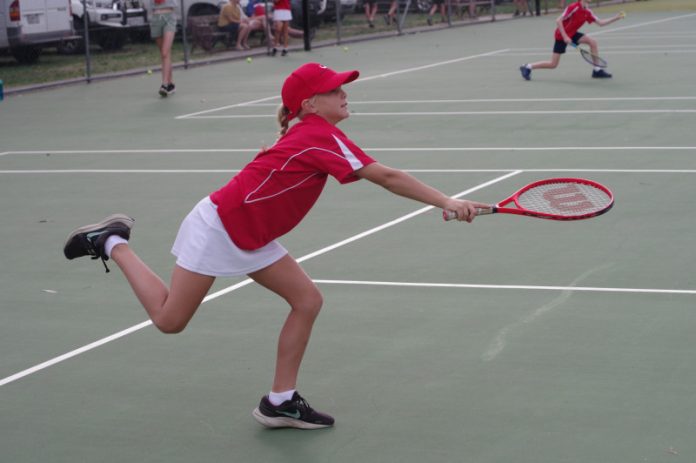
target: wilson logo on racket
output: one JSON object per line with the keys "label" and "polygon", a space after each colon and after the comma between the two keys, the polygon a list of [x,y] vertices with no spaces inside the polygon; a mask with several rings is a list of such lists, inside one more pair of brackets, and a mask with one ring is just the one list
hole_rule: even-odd
{"label": "wilson logo on racket", "polygon": [[575,184],[570,184],[566,186],[544,192],[543,198],[548,201],[550,208],[558,211],[569,212],[581,212],[595,209],[594,205],[580,190]]}
{"label": "wilson logo on racket", "polygon": [[[610,210],[614,202],[613,194],[608,188],[594,181],[576,178],[554,178],[537,181],[522,188],[506,199],[487,208],[477,209],[477,215],[500,213],[514,214],[554,220],[579,220],[598,216]],[[457,218],[456,213],[452,211],[443,211],[443,219],[452,220]],[[516,207],[503,207],[509,205]]]}

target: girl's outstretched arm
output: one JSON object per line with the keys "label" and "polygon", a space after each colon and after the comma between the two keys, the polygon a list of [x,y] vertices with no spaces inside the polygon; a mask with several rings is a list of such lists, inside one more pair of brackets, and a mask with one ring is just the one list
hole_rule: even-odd
{"label": "girl's outstretched arm", "polygon": [[459,220],[472,221],[476,215],[476,209],[490,206],[489,204],[451,198],[438,190],[424,183],[407,173],[397,169],[391,168],[375,162],[356,171],[356,175],[383,187],[392,193],[446,210],[455,211]]}

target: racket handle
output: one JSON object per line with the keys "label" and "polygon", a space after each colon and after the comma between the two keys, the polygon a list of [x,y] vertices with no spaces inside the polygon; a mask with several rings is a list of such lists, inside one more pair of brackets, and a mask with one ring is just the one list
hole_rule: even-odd
{"label": "racket handle", "polygon": [[[442,214],[445,221],[449,221],[457,219],[457,214],[455,211],[447,210],[443,210]],[[487,208],[476,208],[476,215],[482,215],[493,214],[495,211],[493,207]]]}

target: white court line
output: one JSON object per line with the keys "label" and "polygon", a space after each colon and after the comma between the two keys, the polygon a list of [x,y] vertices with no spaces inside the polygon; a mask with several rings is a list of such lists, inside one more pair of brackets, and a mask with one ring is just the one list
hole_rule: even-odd
{"label": "white court line", "polygon": [[[467,56],[458,58],[400,70],[366,77],[362,77],[350,84],[353,85],[359,84],[376,79],[386,78],[401,74],[429,69],[436,67],[457,63],[483,57],[491,56],[500,53],[504,53],[510,49],[502,49],[489,52]],[[184,119],[193,118],[200,115],[236,107],[244,106],[259,102],[277,99],[281,96],[277,95],[256,100],[211,109],[183,115],[175,117],[178,119]]]}
{"label": "white court line", "polygon": [[272,97],[267,97],[255,100],[225,106],[211,109],[197,112],[179,116],[176,117],[176,119],[183,119],[202,114],[238,107],[244,106],[255,103],[260,102],[277,99],[280,97],[278,96],[270,96]]}
{"label": "white court line", "polygon": [[[677,35],[692,36],[696,36],[696,33],[692,30],[670,30],[670,32],[658,31],[644,31],[640,33],[640,37],[658,36],[663,35]],[[629,35],[637,35],[632,33],[624,34],[619,32],[617,33],[612,33],[618,36]]]}
{"label": "white court line", "polygon": [[[673,55],[678,54],[691,54],[696,53],[696,48],[692,49],[686,50],[675,49],[665,50],[646,50],[624,51],[605,51],[604,49],[600,52],[602,56],[631,55],[648,55],[653,54],[664,55],[669,54]],[[546,52],[521,52],[523,53],[518,53],[506,55],[507,56],[537,56]]]}
{"label": "white court line", "polygon": [[434,111],[414,112],[359,112],[351,113],[351,115],[366,116],[381,116],[404,115],[412,116],[445,115],[534,115],[553,114],[551,115],[582,114],[625,114],[629,113],[633,114],[638,113],[642,114],[665,113],[696,113],[696,109],[627,109],[625,110],[530,110],[508,111],[444,111],[438,112]]}
{"label": "white court line", "polygon": [[[640,33],[636,34],[626,33],[628,34],[620,33],[616,33],[609,36],[603,37],[603,40],[610,39],[622,39],[626,38],[637,39],[681,39],[685,38],[696,37],[696,33],[660,33],[650,34]],[[692,44],[687,46],[694,46]],[[670,44],[669,46],[674,46]]]}
{"label": "white court line", "polygon": [[[351,117],[358,116],[445,116],[468,115],[492,115],[496,116],[507,115],[566,115],[589,114],[641,114],[674,113],[679,114],[696,113],[696,109],[628,109],[624,110],[539,110],[495,111],[441,111],[419,112],[351,112]],[[236,115],[197,116],[190,119],[242,119],[271,118],[276,116],[271,114],[265,115],[241,115]]]}
{"label": "white court line", "polygon": [[[623,101],[669,101],[696,100],[696,96],[649,97],[589,97],[581,98],[571,97],[549,98],[516,98],[462,99],[446,99],[424,100],[381,100],[359,101],[350,101],[350,105],[366,105],[407,104],[411,105],[418,104],[438,104],[461,103],[490,103],[509,102],[514,103],[518,102],[522,103],[537,102],[589,102],[608,101],[612,102]],[[250,107],[258,107],[275,106],[271,104],[260,103],[248,105]]]}
{"label": "white court line", "polygon": [[[413,169],[403,168],[402,171],[410,173],[501,173],[519,170],[535,173],[551,173],[555,172],[560,173],[578,173],[582,172],[593,173],[641,173],[658,174],[662,173],[675,174],[687,174],[696,173],[696,169],[625,169],[567,168],[534,168],[458,169]],[[203,169],[191,170],[159,170],[155,169],[149,170],[99,170],[86,169],[82,170],[0,170],[0,174],[121,174],[125,173],[140,174],[194,174],[201,173],[205,174],[212,173],[237,173],[241,169],[217,170],[207,170]]]}
{"label": "white court line", "polygon": [[[416,169],[403,168],[399,170],[410,173],[501,173],[519,170],[536,173],[550,173],[554,172],[575,173],[585,172],[592,173],[644,173],[657,174],[661,173],[678,174],[687,174],[696,173],[696,169],[608,169],[586,168],[523,168],[469,169]],[[177,170],[171,169],[159,170],[155,169],[147,170],[123,170],[87,169],[81,170],[75,169],[73,170],[0,170],[0,174],[121,174],[125,173],[136,174],[193,174],[224,173],[238,173],[241,169],[217,170],[196,169],[192,170]]]}
{"label": "white court line", "polygon": [[[602,39],[602,43],[606,40],[616,40],[635,39],[639,39],[643,40],[648,39],[652,40],[659,39],[681,39],[691,37],[691,36],[696,37],[696,34],[684,35],[654,35],[647,37],[642,34],[625,34],[605,35]],[[671,44],[664,44],[662,45],[652,45],[652,47],[657,47],[661,46],[670,47],[674,47],[677,45]],[[687,44],[686,47],[693,47],[693,44]]]}
{"label": "white court line", "polygon": [[612,33],[619,31],[632,29],[645,26],[650,25],[658,24],[691,17],[696,16],[696,12],[687,14],[651,21],[620,27],[615,27],[608,30],[595,32],[590,35],[596,35]]}
{"label": "white court line", "polygon": [[[655,48],[664,51],[669,51],[670,48],[694,48],[696,46],[693,42],[688,44],[675,44],[645,45],[615,45],[601,46],[602,50],[611,50],[636,49],[646,49]],[[523,48],[516,48],[510,49],[510,54],[519,51],[548,51],[549,47],[527,47]],[[611,37],[606,37],[601,40],[603,41],[608,39]],[[509,56],[505,54],[500,54],[505,56]]]}
{"label": "white court line", "polygon": [[[152,321],[148,320],[89,344],[24,370],[0,380],[0,387],[54,365],[137,331],[151,325]],[[400,223],[431,210],[434,206],[427,206],[393,220],[306,255],[296,260],[299,262],[303,262],[331,251]],[[521,173],[523,171],[514,171],[498,177],[461,192],[451,197],[458,198],[487,187]],[[252,283],[251,278],[243,281],[206,296],[202,303],[212,300]]]}
{"label": "white court line", "polygon": [[165,153],[169,154],[174,153],[235,153],[258,152],[260,148],[232,149],[184,149],[173,148],[169,149],[116,149],[106,150],[102,149],[90,150],[49,150],[11,151],[0,153],[0,156],[15,154],[38,155],[75,154],[160,154]]}
{"label": "white court line", "polygon": [[[675,151],[694,150],[696,146],[570,146],[561,146],[557,147],[406,147],[384,148],[363,148],[367,152],[395,152],[404,151],[408,152],[441,151],[557,151],[621,151],[628,150],[632,151],[649,150]],[[136,154],[140,153],[149,154],[155,153],[164,154],[177,152],[198,153],[204,153],[217,152],[221,153],[232,152],[258,152],[260,148],[245,148],[243,149],[189,149],[185,150],[169,149],[147,150],[84,150],[34,151],[9,151],[1,154],[8,155],[44,155],[48,152],[52,155],[59,154]]]}
{"label": "white court line", "polygon": [[407,287],[438,288],[473,289],[514,290],[551,291],[566,291],[589,292],[616,293],[653,294],[673,294],[696,295],[696,290],[664,289],[630,288],[590,287],[564,286],[510,285],[472,284],[442,283],[408,282],[375,281],[353,280],[337,280],[317,279],[313,282],[320,284],[345,285],[374,286]]}

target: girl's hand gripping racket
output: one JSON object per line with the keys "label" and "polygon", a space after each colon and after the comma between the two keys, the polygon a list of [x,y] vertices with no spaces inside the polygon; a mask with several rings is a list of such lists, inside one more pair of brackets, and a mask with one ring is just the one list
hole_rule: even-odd
{"label": "girl's hand gripping racket", "polygon": [[[594,181],[576,178],[552,178],[538,181],[525,186],[506,199],[490,207],[477,210],[477,215],[504,213],[528,216],[553,220],[576,220],[592,218],[607,212],[613,206],[614,200],[612,192],[606,187]],[[456,212],[445,210],[442,217],[447,221],[456,219]],[[512,204],[516,207],[504,207]]]}
{"label": "girl's hand gripping racket", "polygon": [[601,68],[605,68],[609,65],[604,59],[598,56],[591,53],[590,51],[583,47],[571,42],[571,45],[578,50],[585,61],[594,66]]}

